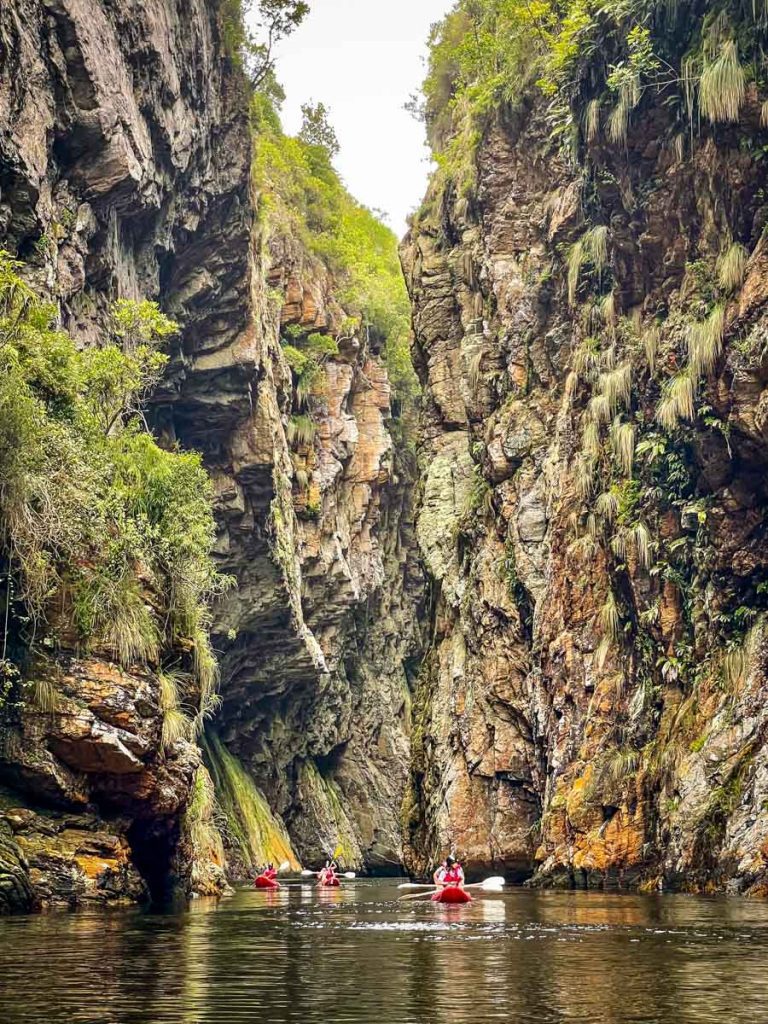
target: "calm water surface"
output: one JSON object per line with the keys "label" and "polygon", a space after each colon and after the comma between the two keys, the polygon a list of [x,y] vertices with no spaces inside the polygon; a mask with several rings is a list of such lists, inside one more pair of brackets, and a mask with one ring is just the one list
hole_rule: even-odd
{"label": "calm water surface", "polygon": [[481,898],[467,908],[449,908],[418,901],[397,905],[396,882],[360,881],[326,893],[298,883],[278,894],[243,890],[230,900],[196,902],[189,911],[161,914],[121,911],[0,919],[0,1021],[4,1024],[209,1024],[282,1024],[461,1024],[502,1021],[512,1024],[563,1024],[567,1022],[686,1024],[768,1021],[768,905],[757,902],[677,896],[626,896],[591,893],[540,893],[517,890]]}

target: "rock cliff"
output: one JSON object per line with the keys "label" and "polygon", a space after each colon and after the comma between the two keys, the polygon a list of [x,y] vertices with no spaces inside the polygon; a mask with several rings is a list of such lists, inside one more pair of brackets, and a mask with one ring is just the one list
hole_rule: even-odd
{"label": "rock cliff", "polygon": [[[166,895],[172,890],[221,892],[226,859],[234,876],[280,848],[296,866],[300,857],[315,861],[340,844],[348,866],[391,866],[401,859],[399,812],[408,758],[409,694],[404,664],[416,653],[418,570],[405,571],[413,533],[407,462],[390,437],[391,391],[377,338],[368,336],[334,292],[334,275],[322,262],[276,236],[268,241],[259,218],[248,88],[226,40],[233,6],[206,0],[180,5],[168,0],[86,3],[79,0],[14,0],[0,9],[0,246],[24,259],[29,282],[58,305],[61,326],[83,346],[98,344],[110,305],[117,298],[156,300],[183,328],[163,382],[152,399],[151,420],[161,442],[201,451],[216,488],[217,561],[238,583],[215,609],[213,638],[220,662],[222,708],[211,729],[207,768],[222,786],[246,772],[249,810],[239,812],[237,785],[216,797],[198,745],[183,739],[163,749],[160,680],[148,669],[120,670],[105,652],[62,648],[41,668],[41,693],[55,675],[56,706],[28,700],[5,709],[0,750],[0,909]],[[337,353],[324,361],[324,383],[309,398],[312,438],[291,438],[297,388],[279,341],[287,328],[339,338]]]}
{"label": "rock cliff", "polygon": [[[431,640],[415,698],[411,794],[407,810],[411,862],[419,869],[450,845],[473,867],[505,866],[544,884],[675,886],[763,893],[766,884],[765,607],[765,295],[765,84],[748,64],[766,29],[762,15],[734,4],[629,4],[583,13],[583,22],[547,20],[529,28],[527,58],[510,89],[473,126],[481,137],[468,173],[446,155],[402,249],[414,307],[415,357],[425,391],[421,505],[416,527],[432,590]],[[471,95],[444,53],[475,16],[475,39],[485,39],[484,5],[459,5],[461,21],[437,36],[431,83],[451,79],[454,138]],[[513,29],[493,38],[510,49],[497,59],[519,60]],[[508,4],[502,8],[521,20],[525,5]],[[544,82],[527,86],[532,64]],[[486,52],[475,86],[491,64]],[[713,80],[727,64],[733,78]]]}

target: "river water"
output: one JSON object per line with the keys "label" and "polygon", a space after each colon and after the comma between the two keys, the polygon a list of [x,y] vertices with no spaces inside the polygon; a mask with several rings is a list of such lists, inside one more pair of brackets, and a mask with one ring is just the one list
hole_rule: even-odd
{"label": "river water", "polygon": [[452,908],[419,901],[397,904],[396,881],[358,881],[328,892],[296,883],[276,894],[242,889],[231,899],[196,901],[189,910],[167,913],[121,910],[0,919],[0,1023],[5,1024],[240,1024],[464,1024],[503,1021],[507,1024],[646,1024],[715,1024],[768,1021],[768,904],[737,899],[512,890],[479,898],[469,907]]}

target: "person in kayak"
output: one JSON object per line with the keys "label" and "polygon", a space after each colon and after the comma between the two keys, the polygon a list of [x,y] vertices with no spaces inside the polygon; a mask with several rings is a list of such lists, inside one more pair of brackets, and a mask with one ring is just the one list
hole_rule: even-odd
{"label": "person in kayak", "polygon": [[435,881],[439,888],[431,897],[432,902],[455,904],[464,904],[472,902],[472,896],[464,889],[465,879],[462,867],[454,857],[448,856],[445,862],[446,867],[441,879],[437,879],[438,872],[435,873]]}
{"label": "person in kayak", "polygon": [[443,881],[447,868],[447,863],[445,858],[443,860],[433,874],[433,881],[436,887],[442,887]]}
{"label": "person in kayak", "polygon": [[442,879],[439,884],[442,888],[453,887],[463,889],[465,882],[465,878],[463,870],[460,864],[454,857],[448,856],[445,861],[446,867]]}
{"label": "person in kayak", "polygon": [[339,886],[340,884],[336,871],[336,865],[335,861],[327,861],[325,867],[319,872],[318,879],[318,884],[322,886]]}
{"label": "person in kayak", "polygon": [[266,868],[262,873],[262,876],[274,882],[277,878],[278,872],[274,867],[273,863],[269,863]]}

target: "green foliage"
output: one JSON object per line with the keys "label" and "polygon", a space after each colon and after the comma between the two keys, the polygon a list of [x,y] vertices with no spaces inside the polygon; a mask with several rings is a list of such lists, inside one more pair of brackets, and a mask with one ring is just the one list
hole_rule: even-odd
{"label": "green foliage", "polygon": [[302,126],[299,136],[300,140],[310,146],[318,146],[325,149],[331,159],[337,155],[340,149],[338,138],[334,129],[329,120],[329,112],[323,103],[314,104],[308,103],[301,105],[302,119]]}
{"label": "green foliage", "polygon": [[[248,73],[253,85],[261,88],[274,75],[274,47],[300,25],[309,12],[309,5],[303,0],[222,0],[220,9],[221,29],[225,49],[232,61]],[[256,31],[249,30],[246,22],[249,15],[255,17]]]}
{"label": "green foliage", "polygon": [[245,865],[251,870],[270,862],[277,864],[287,861],[296,869],[298,864],[282,822],[273,815],[266,801],[253,780],[239,760],[231,753],[217,737],[212,735],[204,737],[203,746],[214,784],[217,800],[226,819],[230,839],[239,852]]}
{"label": "green foliage", "polygon": [[76,628],[82,644],[106,646],[122,664],[159,661],[164,651],[179,642],[207,642],[208,601],[223,584],[210,557],[214,534],[211,485],[197,454],[162,450],[147,431],[141,414],[142,404],[156,382],[167,358],[155,346],[177,328],[151,303],[119,302],[113,310],[114,333],[101,348],[80,351],[69,336],[56,328],[56,309],[40,301],[20,277],[21,264],[0,252],[0,553],[15,577],[17,626],[25,642],[53,643],[57,628]]}
{"label": "green foliage", "polygon": [[[410,306],[399,262],[396,236],[374,214],[351,197],[331,164],[328,147],[285,135],[270,100],[262,94],[255,94],[252,105],[252,121],[256,134],[254,177],[261,196],[260,209],[269,234],[296,239],[308,253],[324,263],[332,273],[339,301],[355,319],[348,327],[364,331],[381,351],[397,396],[411,400],[418,392],[418,385],[410,359]],[[311,338],[302,342],[300,335],[290,339],[291,347],[306,353],[312,346]],[[294,351],[292,367],[300,374],[305,367]],[[314,350],[314,355],[334,355],[329,350],[324,353]]]}

